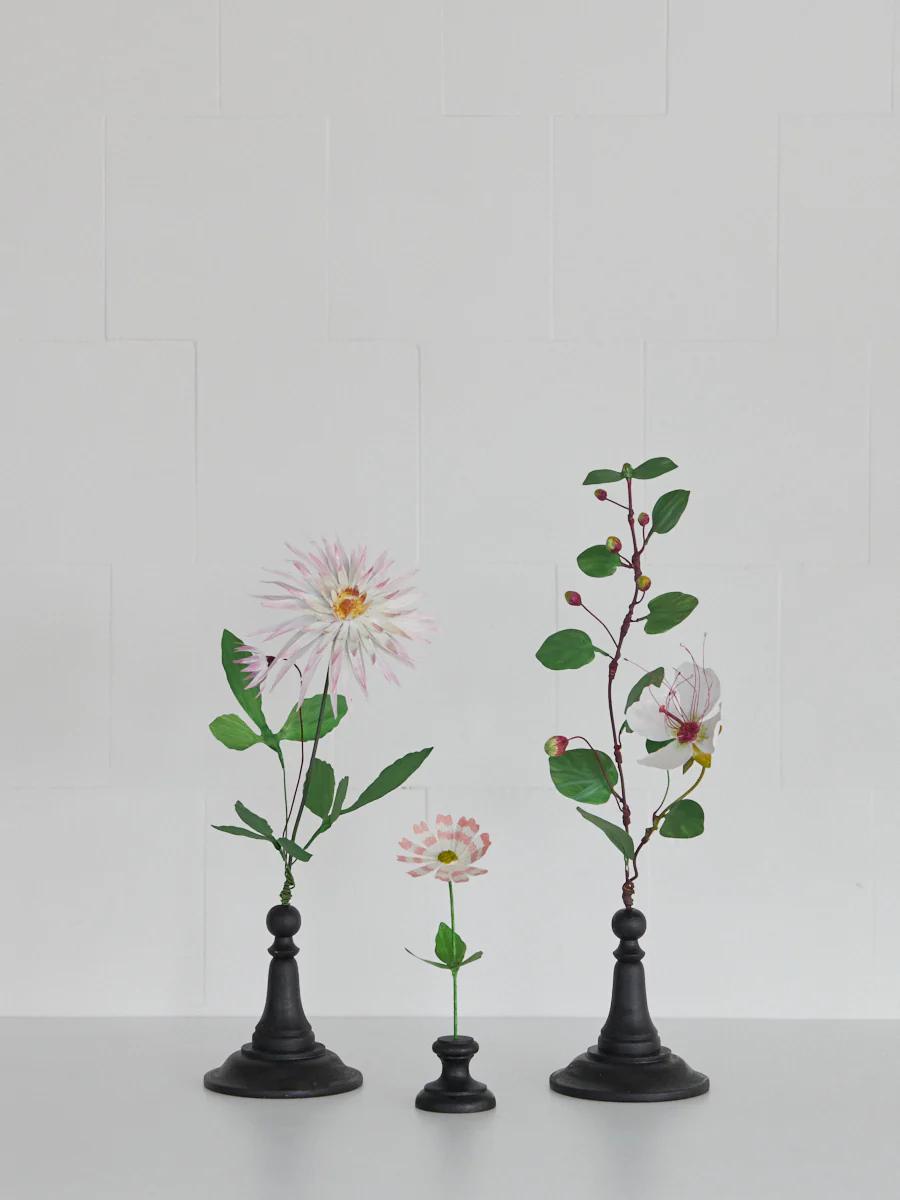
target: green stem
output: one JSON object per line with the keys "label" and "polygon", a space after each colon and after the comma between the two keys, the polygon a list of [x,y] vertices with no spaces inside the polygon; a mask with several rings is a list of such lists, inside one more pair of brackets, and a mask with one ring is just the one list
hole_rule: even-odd
{"label": "green stem", "polygon": [[[451,973],[452,977],[453,1001],[453,1036],[455,1040],[458,1036],[458,983],[457,978],[458,972],[458,968],[454,968]],[[452,938],[451,943],[454,948],[456,944],[455,929],[455,910],[453,886],[451,881],[448,881],[450,908],[450,917]]]}

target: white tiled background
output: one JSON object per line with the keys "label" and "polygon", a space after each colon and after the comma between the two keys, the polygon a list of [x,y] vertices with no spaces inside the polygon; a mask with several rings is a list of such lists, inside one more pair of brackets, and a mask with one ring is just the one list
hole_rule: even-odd
{"label": "white tiled background", "polygon": [[[434,755],[410,787],[339,825],[301,876],[303,986],[311,1013],[444,1012],[444,980],[402,952],[426,951],[445,899],[432,880],[409,880],[393,860],[396,839],[425,812],[472,813],[494,836],[489,875],[460,891],[460,930],[486,957],[463,978],[466,1012],[604,1014],[618,885],[617,856],[549,786],[541,743],[552,732],[603,732],[602,668],[555,677],[536,664],[533,651],[558,622],[574,622],[559,594],[576,585],[607,613],[615,604],[612,582],[579,579],[574,556],[617,524],[579,483],[587,469],[668,454],[693,498],[678,531],[656,542],[648,567],[657,588],[695,591],[702,606],[676,636],[632,638],[633,657],[651,668],[708,633],[708,659],[724,677],[726,730],[705,794],[707,835],[649,847],[639,890],[653,1008],[659,1014],[842,1016],[900,1015],[900,821],[892,779],[896,740],[900,270],[900,123],[894,0],[227,0],[4,0],[0,5],[0,593],[5,681],[0,737],[0,1011],[15,1013],[249,1012],[260,1007],[266,962],[263,917],[277,890],[274,854],[208,830],[236,801],[277,809],[279,776],[265,748],[232,755],[209,737],[207,721],[234,708],[216,659],[223,624],[245,634],[266,620],[251,594],[285,538],[362,537],[417,565],[442,633],[398,692],[379,688],[322,747],[359,787],[402,751],[434,743]],[[632,771],[641,804],[656,797]]]}

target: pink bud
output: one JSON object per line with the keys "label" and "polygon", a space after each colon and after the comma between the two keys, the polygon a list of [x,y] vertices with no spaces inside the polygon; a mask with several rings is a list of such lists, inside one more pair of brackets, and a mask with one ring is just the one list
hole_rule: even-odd
{"label": "pink bud", "polygon": [[639,525],[645,526],[649,523],[650,519],[649,513],[644,512],[640,512],[637,518]]}
{"label": "pink bud", "polygon": [[606,541],[606,546],[608,550],[614,553],[621,551],[622,543],[618,537],[614,536],[609,536]]}
{"label": "pink bud", "polygon": [[547,740],[544,745],[544,750],[549,757],[557,757],[564,754],[568,745],[569,739],[561,735],[554,735]]}
{"label": "pink bud", "polygon": [[605,489],[601,488],[597,488],[594,492],[595,497],[599,500],[603,501],[607,499],[608,493]]}
{"label": "pink bud", "polygon": [[636,581],[637,587],[642,591],[648,590],[651,586],[651,580],[648,576],[641,574]]}
{"label": "pink bud", "polygon": [[567,603],[571,606],[581,606],[582,602],[582,598],[578,592],[569,590],[564,593],[564,597]]}

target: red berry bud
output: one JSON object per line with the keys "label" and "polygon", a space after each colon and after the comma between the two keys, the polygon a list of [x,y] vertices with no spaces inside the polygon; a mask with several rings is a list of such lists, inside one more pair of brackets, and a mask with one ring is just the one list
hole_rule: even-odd
{"label": "red berry bud", "polygon": [[640,512],[637,518],[639,525],[645,526],[649,523],[650,519],[649,513],[644,512]]}
{"label": "red berry bud", "polygon": [[617,553],[622,549],[622,542],[618,537],[614,536],[607,537],[606,545],[607,549],[612,552]]}
{"label": "red berry bud", "polygon": [[640,591],[647,591],[651,585],[651,579],[647,576],[643,574],[637,578],[636,584]]}
{"label": "red berry bud", "polygon": [[569,739],[561,735],[556,735],[549,738],[544,745],[544,749],[549,757],[558,757],[565,753]]}
{"label": "red berry bud", "polygon": [[599,500],[603,501],[607,499],[608,493],[605,489],[601,488],[597,488],[594,492],[595,497]]}
{"label": "red berry bud", "polygon": [[577,591],[570,591],[572,590],[564,592],[564,597],[567,603],[572,606],[580,606],[582,603],[582,599],[580,595]]}

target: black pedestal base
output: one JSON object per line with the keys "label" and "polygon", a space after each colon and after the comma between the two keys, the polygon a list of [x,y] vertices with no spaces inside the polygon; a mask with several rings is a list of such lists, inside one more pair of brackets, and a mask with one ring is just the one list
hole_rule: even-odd
{"label": "black pedestal base", "polygon": [[472,1078],[469,1072],[469,1062],[479,1048],[478,1044],[473,1038],[466,1036],[457,1037],[443,1036],[434,1041],[432,1048],[441,1060],[443,1068],[440,1078],[426,1084],[416,1097],[415,1106],[420,1110],[442,1113],[471,1113],[485,1111],[495,1108],[496,1100],[492,1092],[482,1083]]}
{"label": "black pedestal base", "polygon": [[640,1059],[618,1059],[601,1055],[594,1046],[572,1061],[568,1067],[555,1071],[550,1077],[550,1089],[562,1094],[584,1099],[621,1102],[657,1102],[683,1099],[703,1094],[709,1090],[709,1078],[691,1067],[666,1047],[661,1047],[659,1054]]}
{"label": "black pedestal base", "polygon": [[317,1042],[310,1053],[298,1056],[262,1056],[248,1042],[239,1050],[230,1055],[221,1066],[205,1073],[203,1083],[208,1090],[234,1096],[261,1098],[306,1098],[344,1093],[362,1086],[362,1075],[357,1069],[346,1066],[338,1056]]}

